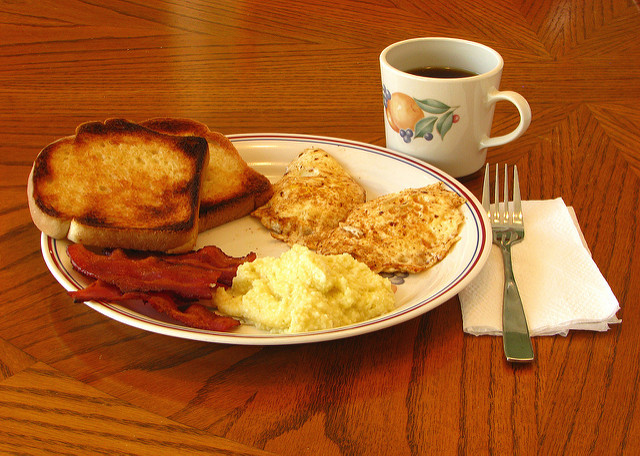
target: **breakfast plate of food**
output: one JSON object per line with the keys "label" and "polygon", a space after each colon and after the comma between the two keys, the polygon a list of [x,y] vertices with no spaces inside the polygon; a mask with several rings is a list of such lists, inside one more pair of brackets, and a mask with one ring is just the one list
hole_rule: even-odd
{"label": "breakfast plate of food", "polygon": [[[228,327],[191,325],[185,315],[191,312],[178,305],[166,313],[145,295],[114,280],[119,299],[110,299],[111,294],[86,294],[114,265],[136,272],[151,259],[85,249],[80,244],[94,245],[105,236],[72,226],[51,236],[46,230],[58,214],[50,209],[44,217],[37,212],[37,199],[49,200],[32,189],[40,184],[35,164],[30,183],[30,205],[35,224],[42,230],[41,251],[50,272],[77,302],[82,302],[111,319],[147,331],[180,338],[217,343],[257,345],[279,345],[326,341],[365,334],[405,322],[429,311],[451,299],[475,277],[488,258],[491,245],[490,225],[480,203],[460,182],[422,161],[377,146],[339,138],[280,133],[229,135],[218,139],[207,136],[211,161],[224,161],[227,170],[236,162],[245,178],[237,188],[251,188],[250,196],[229,190],[225,204],[217,203],[215,194],[200,209],[200,223],[206,219],[206,226],[184,229],[179,240],[164,239],[163,251],[172,253],[153,262],[186,258],[190,268],[198,253],[214,247],[225,265],[215,267],[221,270],[233,269],[237,282],[248,281],[260,266],[273,275],[260,277],[262,287],[268,286],[268,292],[255,295],[253,305],[269,301],[277,288],[298,289],[292,300],[301,301],[317,292],[288,282],[313,281],[321,274],[323,287],[334,287],[327,293],[333,295],[337,286],[352,301],[388,301],[374,313],[367,313],[368,303],[355,312],[360,315],[331,325],[300,324],[282,327],[237,310],[241,285],[219,279],[216,291],[193,297],[223,310],[223,318],[236,322]],[[436,240],[446,247],[428,257],[423,253],[412,254],[415,244],[427,243],[421,223],[437,224]],[[301,210],[296,204],[309,189],[299,189],[299,181],[312,177],[313,199],[328,188],[324,207],[315,199]],[[314,231],[324,223],[320,218],[337,212],[339,206],[344,214],[326,231],[333,234],[318,237]],[[118,244],[105,246],[138,249],[138,245],[148,245],[148,239],[131,240],[130,233]],[[236,151],[242,159],[229,155],[223,160],[216,156],[215,147]],[[141,124],[165,134],[162,120]],[[198,232],[189,247],[183,248],[188,230]],[[318,308],[305,313],[306,320],[319,319]],[[291,221],[292,213],[307,213],[307,220]],[[318,258],[331,258],[331,263],[318,270]],[[346,275],[353,275],[356,285],[343,287]],[[179,147],[197,149],[202,145],[193,141]],[[90,218],[75,217],[95,224],[96,216],[93,210]],[[191,131],[178,132],[171,122],[172,134],[198,134]],[[228,189],[230,178],[216,173]],[[294,265],[284,263],[286,257],[296,256]],[[426,206],[431,212],[429,222],[424,222]],[[359,264],[358,274],[353,273],[352,261]],[[413,205],[413,214],[402,212]],[[146,261],[125,266],[127,261]],[[199,219],[192,214],[184,220]],[[342,169],[335,175],[334,166]],[[448,236],[442,243],[439,236]]]}

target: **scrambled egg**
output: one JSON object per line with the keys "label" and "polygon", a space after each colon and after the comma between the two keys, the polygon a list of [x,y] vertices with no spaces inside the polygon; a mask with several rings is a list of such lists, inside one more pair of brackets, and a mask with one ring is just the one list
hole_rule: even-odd
{"label": "scrambled egg", "polygon": [[239,318],[261,329],[276,333],[295,333],[334,328],[367,320],[391,311],[395,308],[395,300],[390,281],[372,272],[365,264],[355,260],[349,254],[331,255],[319,255],[303,246],[295,245],[278,258],[265,257],[241,265],[230,289],[218,288],[214,296],[214,303],[222,313]]}

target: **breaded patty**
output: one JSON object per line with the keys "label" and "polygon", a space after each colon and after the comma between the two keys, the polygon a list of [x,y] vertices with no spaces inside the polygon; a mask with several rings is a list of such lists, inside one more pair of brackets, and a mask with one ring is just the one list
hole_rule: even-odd
{"label": "breaded patty", "polygon": [[465,219],[462,208],[466,200],[457,194],[448,190],[441,182],[421,188],[403,190],[399,192],[379,197],[355,208],[338,228],[332,230],[318,246],[318,253],[328,254],[349,253],[355,258],[365,263],[375,272],[402,272],[416,273],[427,269],[443,259],[457,240]]}
{"label": "breaded patty", "polygon": [[330,231],[337,227],[339,223],[345,219],[351,210],[366,200],[365,190],[355,181],[339,163],[324,150],[316,148],[310,148],[305,150],[293,161],[288,166],[284,175],[274,186],[274,193],[271,199],[263,206],[254,211],[252,215],[258,218],[265,227],[271,231],[272,236],[290,245],[299,244],[304,245],[311,249],[316,249],[319,241]]}

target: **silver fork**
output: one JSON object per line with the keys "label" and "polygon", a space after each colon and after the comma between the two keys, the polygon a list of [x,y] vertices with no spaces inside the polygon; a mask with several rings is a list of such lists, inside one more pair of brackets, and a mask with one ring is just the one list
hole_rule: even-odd
{"label": "silver fork", "polygon": [[487,212],[492,226],[493,243],[499,246],[503,256],[505,277],[503,301],[503,344],[507,361],[514,362],[529,362],[534,360],[533,349],[526,319],[520,296],[513,273],[511,255],[511,246],[523,240],[524,236],[524,227],[517,167],[514,165],[513,203],[509,204],[508,168],[505,163],[504,188],[504,198],[502,204],[500,200],[499,189],[499,165],[496,165],[496,173],[494,199],[493,206],[490,201],[491,196],[489,178],[490,167],[487,163],[485,170],[482,201],[483,207]]}

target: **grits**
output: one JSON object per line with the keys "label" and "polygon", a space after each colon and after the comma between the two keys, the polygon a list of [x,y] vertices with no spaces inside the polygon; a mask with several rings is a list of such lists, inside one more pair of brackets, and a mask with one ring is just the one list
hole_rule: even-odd
{"label": "grits", "polygon": [[213,300],[220,312],[239,318],[261,329],[276,333],[295,333],[334,328],[367,320],[391,311],[395,308],[395,300],[390,281],[374,273],[363,263],[356,261],[349,254],[331,255],[320,255],[301,245],[295,245],[278,258],[266,257],[240,265],[230,289],[217,288]]}

